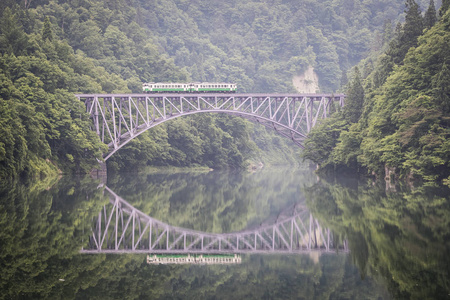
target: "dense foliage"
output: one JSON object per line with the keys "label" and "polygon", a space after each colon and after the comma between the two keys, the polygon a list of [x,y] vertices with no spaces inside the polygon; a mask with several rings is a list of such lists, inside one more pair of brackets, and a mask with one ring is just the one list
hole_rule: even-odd
{"label": "dense foliage", "polygon": [[[448,68],[450,57],[450,13],[445,14],[440,10],[442,16],[438,23],[431,27],[431,17],[426,18],[427,27],[422,36],[423,20],[417,5],[414,1],[407,1],[407,14],[404,25],[397,28],[396,33],[387,50],[376,60],[366,60],[362,67],[373,70],[367,73],[363,82],[364,89],[356,93],[355,86],[361,86],[361,79],[356,73],[349,86],[349,100],[353,100],[356,94],[364,104],[358,118],[348,119],[349,115],[354,115],[354,105],[346,106],[342,114],[337,115],[312,131],[305,156],[320,164],[323,169],[345,167],[358,168],[380,176],[413,178],[422,179],[428,182],[448,182],[450,171],[450,94],[449,87],[450,73]],[[316,146],[320,148],[318,152],[326,152],[327,159],[315,159],[314,152]],[[321,147],[323,138],[330,135],[329,127],[336,128],[332,137]],[[426,16],[431,14],[434,5],[432,1]]]}
{"label": "dense foliage", "polygon": [[[64,172],[86,172],[96,164],[105,148],[89,130],[89,122],[81,104],[71,94],[80,93],[140,92],[142,82],[155,81],[223,81],[236,82],[241,92],[288,92],[295,91],[291,80],[312,66],[319,76],[320,90],[330,92],[336,91],[346,80],[345,72],[371,52],[381,49],[392,36],[389,25],[403,18],[403,0],[389,1],[355,1],[351,0],[301,1],[212,1],[208,0],[186,1],[175,0],[161,1],[127,0],[106,1],[94,0],[73,1],[63,0],[5,0],[0,3],[0,74],[1,78],[0,101],[1,130],[0,141],[0,177],[24,175],[45,175],[60,169]],[[134,140],[110,159],[109,170],[136,170],[147,165],[206,166],[215,168],[242,167],[250,160],[267,163],[294,162],[296,154],[290,144],[263,128],[228,117],[195,116],[175,121],[142,134],[140,140]],[[431,26],[434,21],[431,14],[423,26]],[[389,62],[385,68],[393,68]]]}

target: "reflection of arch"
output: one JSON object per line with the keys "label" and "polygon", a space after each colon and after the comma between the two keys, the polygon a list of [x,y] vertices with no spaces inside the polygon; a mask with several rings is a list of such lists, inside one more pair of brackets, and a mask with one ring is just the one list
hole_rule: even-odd
{"label": "reflection of arch", "polygon": [[303,142],[307,134],[320,118],[326,118],[331,102],[338,102],[340,106],[344,105],[344,95],[317,94],[202,94],[123,94],[119,95],[107,94],[80,94],[75,96],[80,100],[84,101],[93,122],[93,128],[100,137],[103,142],[108,144],[109,150],[105,155],[105,160],[130,141],[147,130],[164,122],[181,116],[209,112],[218,112],[236,115],[275,129],[278,133],[290,139],[299,146],[303,148]]}
{"label": "reflection of arch", "polygon": [[151,217],[138,210],[107,187],[104,187],[111,196],[109,205],[104,207],[93,224],[89,244],[83,248],[82,253],[192,253],[214,254],[227,253],[297,253],[320,252],[334,252],[338,251],[348,252],[346,240],[341,246],[336,245],[331,231],[321,227],[304,205],[297,205],[290,216],[280,217],[271,225],[263,225],[254,229],[231,233],[220,234],[208,233],[169,225]]}

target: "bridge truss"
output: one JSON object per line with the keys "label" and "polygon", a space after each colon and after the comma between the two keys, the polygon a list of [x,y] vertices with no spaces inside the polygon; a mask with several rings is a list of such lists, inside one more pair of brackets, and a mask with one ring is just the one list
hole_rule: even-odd
{"label": "bridge truss", "polygon": [[323,253],[348,252],[348,247],[346,239],[338,244],[330,230],[320,226],[319,222],[314,218],[304,205],[298,205],[287,215],[278,218],[274,223],[262,225],[255,229],[223,234],[208,233],[169,225],[153,218],[140,211],[106,187],[106,191],[110,194],[110,204],[104,206],[98,217],[92,220],[92,233],[87,244],[80,252],[85,253],[142,253],[165,254],[187,253],[191,254],[260,253],[300,253],[319,252]]}
{"label": "bridge truss", "polygon": [[210,113],[226,113],[239,116],[272,128],[282,135],[292,140],[297,145],[303,148],[303,142],[310,129],[316,125],[318,120],[327,117],[332,101],[340,106],[344,105],[344,95],[318,94],[77,94],[77,98],[85,103],[88,112],[93,122],[93,130],[100,136],[101,140],[109,146],[109,151],[104,156],[105,161],[118,150],[140,134],[153,127],[164,122],[181,116],[205,112]]}

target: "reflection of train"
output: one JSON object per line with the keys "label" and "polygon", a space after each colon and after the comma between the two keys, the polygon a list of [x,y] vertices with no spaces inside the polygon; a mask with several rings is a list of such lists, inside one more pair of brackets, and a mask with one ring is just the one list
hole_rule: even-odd
{"label": "reflection of train", "polygon": [[196,83],[143,83],[143,92],[150,93],[195,93],[218,92],[223,93],[228,92],[235,93],[237,88],[236,84],[228,83],[210,83],[206,82]]}
{"label": "reflection of train", "polygon": [[242,260],[239,254],[202,254],[198,255],[194,254],[193,255],[187,254],[152,254],[147,256],[147,263],[150,264],[241,264]]}

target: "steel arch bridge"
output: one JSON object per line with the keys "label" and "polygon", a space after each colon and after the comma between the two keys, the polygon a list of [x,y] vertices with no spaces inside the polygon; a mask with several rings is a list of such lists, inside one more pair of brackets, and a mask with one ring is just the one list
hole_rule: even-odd
{"label": "steel arch bridge", "polygon": [[314,252],[325,253],[349,252],[346,239],[338,244],[330,230],[322,227],[303,204],[298,205],[286,215],[278,217],[276,221],[270,224],[261,225],[254,229],[231,233],[219,234],[203,232],[169,225],[153,218],[138,210],[107,187],[104,188],[110,194],[110,204],[104,206],[98,217],[92,220],[91,233],[88,243],[82,248],[81,253],[117,253],[190,254],[217,254],[270,253],[297,254]]}
{"label": "steel arch bridge", "polygon": [[108,151],[104,156],[105,160],[133,139],[149,129],[164,122],[181,116],[199,113],[225,113],[239,116],[272,128],[280,134],[292,140],[297,145],[303,148],[303,142],[309,132],[316,124],[319,119],[326,118],[329,114],[330,104],[335,101],[340,107],[344,105],[345,95],[341,94],[334,95],[330,94],[76,94],[77,98],[84,102],[93,124],[92,128],[109,147]]}

